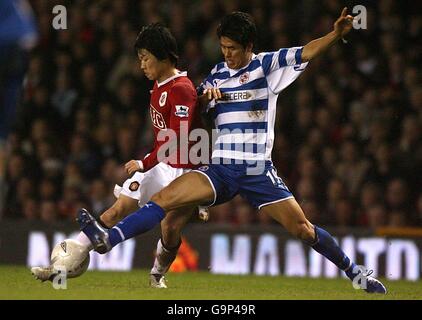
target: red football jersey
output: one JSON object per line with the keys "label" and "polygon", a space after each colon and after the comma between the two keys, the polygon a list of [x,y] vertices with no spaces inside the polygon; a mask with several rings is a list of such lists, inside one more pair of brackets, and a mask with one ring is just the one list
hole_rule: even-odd
{"label": "red football jersey", "polygon": [[[181,143],[187,143],[186,137],[181,137],[186,141],[180,141],[180,130],[181,126],[187,129],[188,135],[192,129],[201,128],[201,120],[199,112],[199,108],[197,108],[197,94],[194,86],[188,77],[186,72],[180,72],[160,83],[156,81],[151,93],[150,106],[150,114],[154,129],[155,140],[153,151],[142,160],[144,167],[144,171],[148,170],[157,164],[162,159],[158,159],[158,153],[161,146],[165,143],[169,141],[169,137],[164,141],[158,141],[157,137],[162,130],[164,134],[168,133],[167,129],[172,129],[176,133],[178,141],[177,150],[165,155],[169,158],[167,162],[170,166],[177,168],[192,168],[195,166],[190,163],[184,147],[183,149],[185,154],[182,158],[180,157]],[[188,143],[189,150],[192,143]]]}

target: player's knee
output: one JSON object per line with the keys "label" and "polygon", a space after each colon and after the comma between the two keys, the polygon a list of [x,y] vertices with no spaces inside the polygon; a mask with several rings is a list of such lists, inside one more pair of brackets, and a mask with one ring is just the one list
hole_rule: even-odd
{"label": "player's knee", "polygon": [[295,237],[307,242],[312,242],[315,237],[314,230],[311,224],[305,221],[304,222],[300,222],[297,224],[295,229],[293,233]]}

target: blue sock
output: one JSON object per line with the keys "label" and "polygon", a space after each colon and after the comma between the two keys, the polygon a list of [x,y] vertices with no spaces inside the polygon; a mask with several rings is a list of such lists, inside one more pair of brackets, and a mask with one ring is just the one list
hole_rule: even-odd
{"label": "blue sock", "polygon": [[350,279],[353,280],[354,276],[352,272],[355,265],[343,251],[339,246],[334,239],[328,232],[321,228],[315,226],[316,241],[310,246],[314,249],[336,265],[339,269],[343,270]]}
{"label": "blue sock", "polygon": [[150,200],[146,205],[136,211],[128,216],[120,222],[114,227],[109,230],[109,236],[110,242],[113,247],[122,242],[126,240],[153,229],[156,225],[160,223],[165,216],[165,212],[160,206]]}

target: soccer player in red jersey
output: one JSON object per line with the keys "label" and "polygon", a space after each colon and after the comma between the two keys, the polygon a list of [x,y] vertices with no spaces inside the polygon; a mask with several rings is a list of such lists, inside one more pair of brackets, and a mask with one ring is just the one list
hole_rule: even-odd
{"label": "soccer player in red jersey", "polygon": [[[131,160],[125,164],[125,169],[131,177],[124,182],[123,186],[115,186],[114,193],[117,198],[116,202],[99,217],[98,221],[104,228],[111,228],[131,212],[144,205],[153,195],[178,177],[195,167],[181,150],[183,144],[188,145],[185,151],[190,147],[188,141],[180,141],[181,132],[187,134],[192,130],[201,127],[200,113],[197,107],[197,96],[195,87],[187,76],[187,72],[181,72],[176,68],[178,57],[176,40],[168,29],[157,23],[146,26],[142,29],[136,40],[135,45],[141,68],[148,79],[155,81],[151,94],[150,105],[150,115],[153,126],[155,138],[153,150],[142,160]],[[163,226],[162,231],[163,235],[157,245],[157,253],[166,250],[174,252],[169,258],[174,260],[180,241],[180,230],[170,230]],[[43,280],[51,280],[55,273],[52,267],[33,267],[32,271],[36,278]],[[154,277],[154,270],[160,267],[157,260],[152,270],[151,285],[157,287],[165,287],[164,277]],[[182,214],[174,213],[178,223],[173,225],[184,225],[191,218],[193,211],[186,215],[186,208]],[[87,252],[93,248],[91,242],[81,231],[76,240],[86,247]],[[168,239],[170,243],[178,243],[177,247],[167,248],[165,244]],[[179,239],[169,239],[174,233]],[[166,147],[170,153],[164,158]],[[173,142],[176,148],[168,148]],[[201,216],[207,215],[206,211],[202,211]],[[172,225],[171,221],[167,221],[166,226]]]}

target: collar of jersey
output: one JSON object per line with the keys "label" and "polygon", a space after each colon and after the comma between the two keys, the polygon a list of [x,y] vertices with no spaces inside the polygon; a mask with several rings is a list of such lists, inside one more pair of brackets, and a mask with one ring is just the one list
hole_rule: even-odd
{"label": "collar of jersey", "polygon": [[240,69],[232,69],[228,67],[226,62],[225,61],[225,66],[229,71],[230,77],[234,76],[235,74],[240,73],[249,67],[249,66],[252,61],[256,56],[253,52],[252,57],[249,63],[244,67]]}
{"label": "collar of jersey", "polygon": [[176,78],[184,76],[187,76],[187,72],[185,71],[182,72],[178,71],[179,72],[175,75],[171,77],[170,77],[163,81],[159,83],[157,80],[157,87],[159,87],[166,84],[167,83]]}

